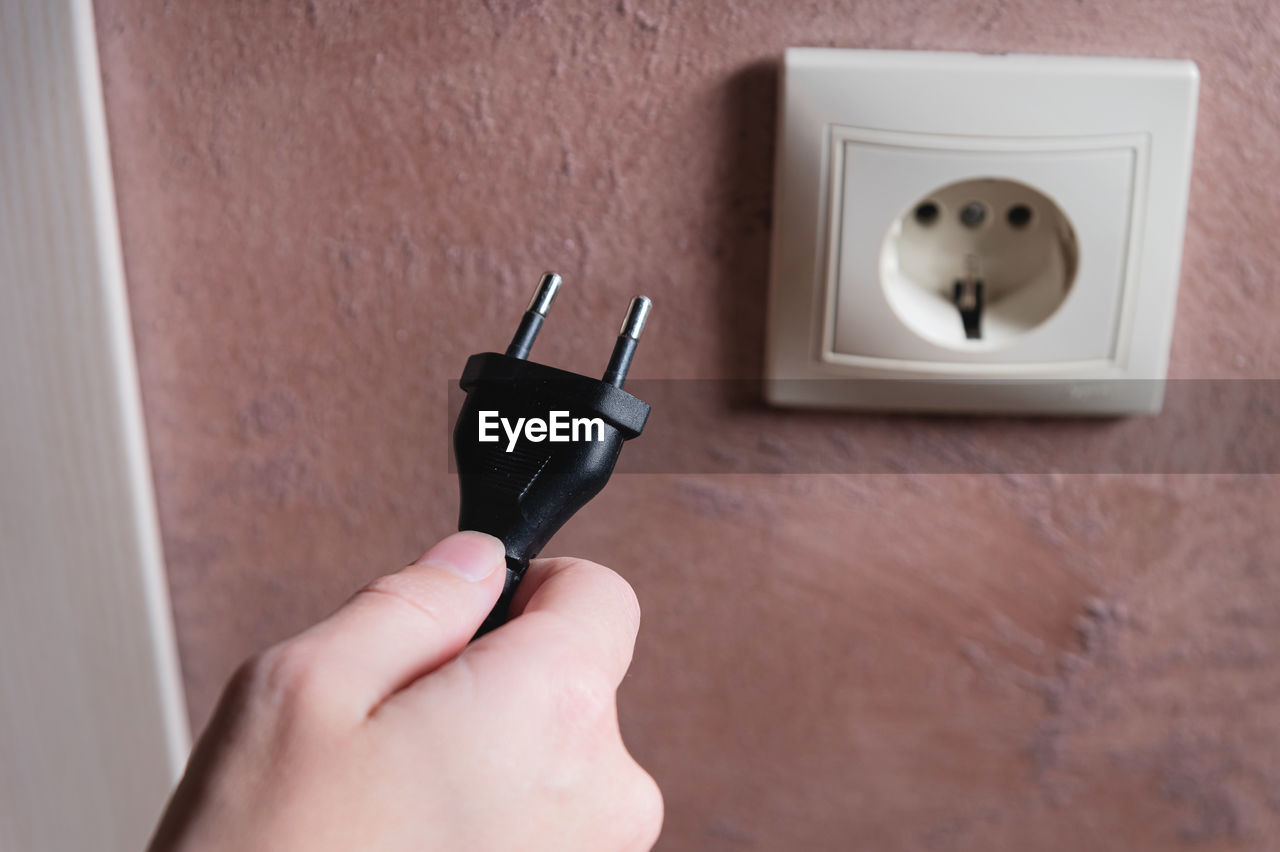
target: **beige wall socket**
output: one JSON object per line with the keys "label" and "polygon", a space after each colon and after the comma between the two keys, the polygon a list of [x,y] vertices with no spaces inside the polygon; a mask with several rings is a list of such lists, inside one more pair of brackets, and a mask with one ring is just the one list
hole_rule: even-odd
{"label": "beige wall socket", "polygon": [[767,395],[774,404],[891,410],[1082,414],[1154,413],[1160,409],[1174,316],[1193,146],[1198,74],[1193,62],[970,54],[793,49],[787,52],[782,82],[767,357]]}

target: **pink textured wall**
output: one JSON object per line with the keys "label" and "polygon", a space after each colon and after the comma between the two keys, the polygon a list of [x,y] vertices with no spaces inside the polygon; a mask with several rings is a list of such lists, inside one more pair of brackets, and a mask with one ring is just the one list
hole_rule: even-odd
{"label": "pink textured wall", "polygon": [[[626,298],[642,289],[658,304],[634,371],[637,377],[754,377],[761,362],[777,55],[788,44],[1193,57],[1203,69],[1200,133],[1173,361],[1175,376],[1276,378],[1280,373],[1276,275],[1280,254],[1280,6],[1266,1],[1024,0],[1017,2],[544,2],[220,3],[98,0],[98,21],[127,268],[175,615],[193,722],[200,724],[238,659],[323,615],[372,575],[402,565],[454,525],[457,490],[445,466],[446,390],[469,353],[503,344],[538,273],[554,267],[567,281],[537,355],[560,367],[600,370]],[[601,560],[633,580],[646,611],[638,655],[620,700],[627,740],[667,793],[666,849],[1268,849],[1280,842],[1280,492],[1273,477],[1046,476],[1035,472],[997,476],[623,475],[557,537],[552,549]],[[790,428],[820,436],[884,421],[797,414]],[[902,421],[945,450],[955,440],[946,422]]]}

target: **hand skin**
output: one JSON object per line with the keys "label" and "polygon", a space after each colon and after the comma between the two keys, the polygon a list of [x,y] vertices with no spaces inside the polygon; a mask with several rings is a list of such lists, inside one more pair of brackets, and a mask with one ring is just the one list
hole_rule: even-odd
{"label": "hand skin", "polygon": [[151,842],[151,852],[386,850],[645,850],[655,843],[662,824],[662,797],[653,779],[632,759],[620,738],[615,692],[630,663],[640,614],[631,586],[609,569],[577,558],[535,560],[512,603],[513,619],[473,643],[467,644],[500,593],[505,574],[501,541],[480,533],[459,533],[443,540],[412,566],[368,584],[330,618],[247,661],[230,681]]}

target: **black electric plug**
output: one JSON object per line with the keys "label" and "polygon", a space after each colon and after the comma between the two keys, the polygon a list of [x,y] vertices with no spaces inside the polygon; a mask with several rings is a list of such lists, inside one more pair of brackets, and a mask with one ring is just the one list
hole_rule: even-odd
{"label": "black electric plug", "polygon": [[623,442],[642,433],[650,407],[622,389],[639,338],[651,306],[650,300],[640,295],[631,302],[602,380],[530,362],[527,357],[560,285],[560,275],[545,273],[504,355],[490,352],[470,356],[459,383],[467,394],[454,429],[453,444],[460,486],[459,529],[484,532],[502,539],[506,549],[507,580],[498,603],[482,625],[478,636],[505,622],[512,596],[529,563],[563,524],[604,487],[616,464]]}

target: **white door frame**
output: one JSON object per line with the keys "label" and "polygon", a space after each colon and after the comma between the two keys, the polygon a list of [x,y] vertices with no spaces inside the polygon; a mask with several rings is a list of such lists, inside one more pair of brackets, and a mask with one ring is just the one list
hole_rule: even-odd
{"label": "white door frame", "polygon": [[0,0],[0,850],[140,850],[188,753],[189,737],[160,544],[122,265],[91,0]]}

